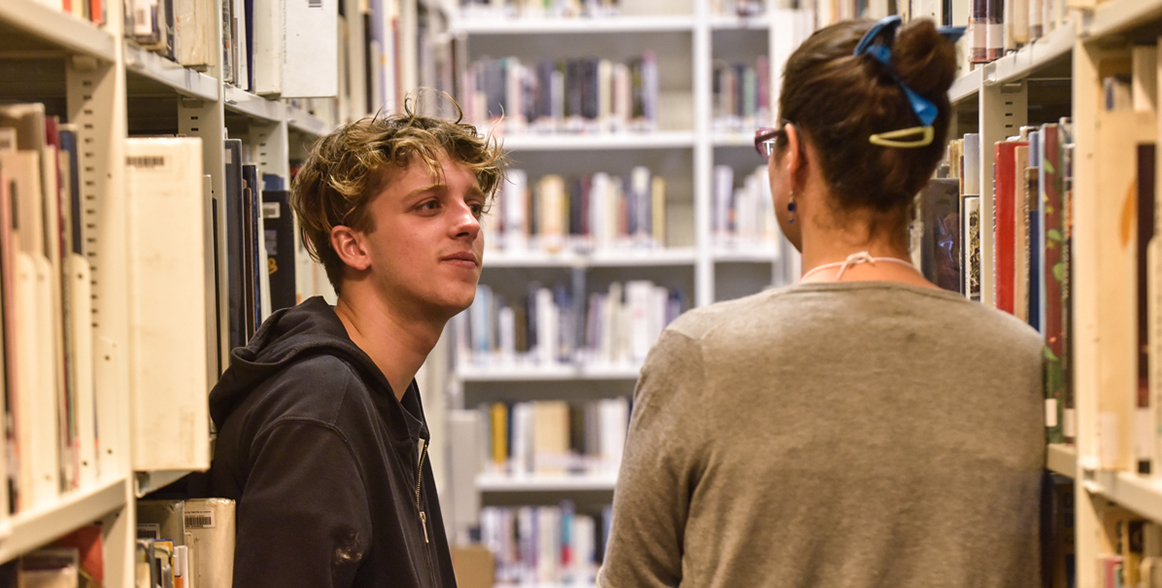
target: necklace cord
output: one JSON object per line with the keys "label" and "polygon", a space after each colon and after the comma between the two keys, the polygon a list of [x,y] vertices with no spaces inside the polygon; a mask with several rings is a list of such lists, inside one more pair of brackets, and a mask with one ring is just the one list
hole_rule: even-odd
{"label": "necklace cord", "polygon": [[850,254],[844,262],[836,262],[820,265],[810,270],[801,276],[800,282],[802,282],[812,275],[819,271],[835,267],[840,267],[833,281],[839,281],[847,269],[859,263],[867,263],[874,266],[878,262],[882,261],[900,264],[915,270],[915,266],[908,262],[892,257],[873,257],[866,251],[861,251]]}

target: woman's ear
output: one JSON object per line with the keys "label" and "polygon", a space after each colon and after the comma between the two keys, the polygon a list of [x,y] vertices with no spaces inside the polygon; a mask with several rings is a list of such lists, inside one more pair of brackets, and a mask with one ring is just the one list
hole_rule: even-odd
{"label": "woman's ear", "polygon": [[371,259],[364,245],[364,234],[344,225],[337,225],[332,228],[330,235],[331,246],[341,260],[348,266],[357,271],[366,270],[371,264]]}
{"label": "woman's ear", "polygon": [[800,135],[798,127],[790,123],[786,123],[783,130],[786,135],[788,143],[785,160],[782,164],[786,166],[786,172],[793,182],[801,184],[801,175],[806,169],[806,151],[803,139]]}

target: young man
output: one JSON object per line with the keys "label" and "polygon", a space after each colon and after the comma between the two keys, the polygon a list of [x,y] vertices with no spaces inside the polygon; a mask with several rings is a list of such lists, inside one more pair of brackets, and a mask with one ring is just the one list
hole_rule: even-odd
{"label": "young man", "polygon": [[428,432],[414,376],[437,341],[447,320],[471,305],[480,271],[483,245],[480,218],[503,179],[507,159],[495,141],[479,138],[473,126],[417,115],[409,104],[402,115],[361,120],[343,127],[318,142],[296,179],[292,199],[312,256],[324,265],[338,298],[334,308],[318,297],[272,315],[244,348],[234,349],[231,365],[210,395],[211,415],[219,431],[210,476],[210,495],[236,499],[237,535],[234,565],[235,587],[455,587],[447,541],[427,452]]}

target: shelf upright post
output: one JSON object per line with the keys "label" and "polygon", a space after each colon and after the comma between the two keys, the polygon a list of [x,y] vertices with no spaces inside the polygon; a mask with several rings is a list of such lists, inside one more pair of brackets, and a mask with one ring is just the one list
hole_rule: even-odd
{"label": "shelf upright post", "polygon": [[[1075,487],[1076,561],[1077,588],[1095,588],[1099,571],[1095,555],[1100,553],[1103,532],[1100,523],[1100,511],[1104,505],[1102,497],[1089,493],[1085,482],[1094,477],[1099,457],[1097,431],[1099,401],[1097,358],[1101,352],[1097,320],[1099,290],[1104,286],[1096,279],[1074,280],[1072,298],[1074,319],[1073,356],[1078,358],[1073,372],[1077,421],[1076,447],[1079,464]],[[1098,69],[1101,51],[1079,38],[1074,45],[1072,65],[1072,112],[1075,144],[1073,189],[1074,193],[1073,274],[1079,276],[1098,276],[1097,242],[1098,233],[1094,220],[1097,207],[1103,205],[1098,198],[1096,146],[1097,138],[1097,112],[1101,105],[1099,98],[1101,86]]]}
{"label": "shelf upright post", "polygon": [[981,303],[996,307],[994,269],[994,144],[1019,133],[1020,127],[1026,124],[1028,115],[1028,96],[1027,84],[1024,80],[1004,83],[989,83],[988,77],[993,71],[994,65],[986,65],[985,80],[979,92],[979,98],[980,168],[980,255],[981,259],[980,276]]}
{"label": "shelf upright post", "polygon": [[712,76],[710,10],[708,0],[697,0],[694,7],[693,40],[692,46],[694,98],[693,127],[695,136],[694,147],[694,214],[696,251],[694,274],[695,282],[694,305],[699,308],[711,304],[715,298],[715,273],[711,225],[711,208],[713,152],[711,137],[711,98],[712,90],[710,81]]}
{"label": "shelf upright post", "polygon": [[[108,5],[108,32],[115,37],[113,61],[107,62],[93,57],[75,55],[66,60],[66,104],[69,122],[77,125],[82,206],[82,237],[90,269],[97,423],[100,432],[98,463],[102,482],[126,477],[131,467],[128,425],[123,418],[130,413],[128,358],[128,338],[127,217],[124,176],[124,142],[128,133],[126,75],[123,56],[121,3]],[[134,508],[122,508],[112,512],[104,522],[106,583],[111,586],[128,586],[133,577]],[[125,483],[125,504],[133,505],[130,485]]]}
{"label": "shelf upright post", "polygon": [[290,177],[289,166],[289,137],[287,120],[277,121],[253,121],[250,125],[249,141],[255,148],[256,161],[260,174],[276,174],[289,184]]}

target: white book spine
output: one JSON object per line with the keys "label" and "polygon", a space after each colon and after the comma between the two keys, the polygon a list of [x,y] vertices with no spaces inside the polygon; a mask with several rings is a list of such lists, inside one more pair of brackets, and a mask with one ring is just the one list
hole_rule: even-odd
{"label": "white book spine", "polygon": [[129,263],[131,378],[131,433],[134,468],[141,470],[205,469],[209,467],[209,421],[207,395],[209,384],[205,364],[208,350],[206,316],[215,303],[207,297],[204,257],[207,253],[200,138],[131,138],[126,142],[129,225]]}
{"label": "white book spine", "polygon": [[83,256],[71,253],[67,259],[67,275],[71,283],[70,287],[71,353],[75,378],[77,406],[76,414],[77,420],[78,457],[80,468],[80,487],[85,488],[95,484],[99,473],[96,428],[96,406],[93,357],[93,333],[91,325],[92,312],[90,266]]}
{"label": "white book spine", "polygon": [[236,529],[235,506],[234,501],[221,498],[187,499],[184,509],[185,524],[188,536],[191,540],[190,551],[193,555],[191,559],[192,575],[195,585],[202,588],[232,585]]}
{"label": "white book spine", "polygon": [[611,116],[613,109],[613,97],[612,62],[607,59],[601,59],[598,63],[597,73],[598,93],[598,125],[602,132],[612,131]]}
{"label": "white book spine", "polygon": [[542,365],[550,365],[556,363],[557,359],[558,337],[558,312],[553,300],[552,292],[547,288],[539,288],[535,294],[536,300],[536,324],[537,358]]}
{"label": "white book spine", "polygon": [[616,472],[621,462],[626,436],[629,415],[628,400],[624,397],[608,399],[599,400],[599,407],[601,435],[600,442],[603,469],[608,472]]}
{"label": "white book spine", "polygon": [[561,534],[559,509],[551,507],[543,507],[536,510],[538,529],[537,528],[538,548],[536,570],[537,581],[543,583],[557,582],[561,549]]}
{"label": "white book spine", "polygon": [[515,314],[513,308],[509,307],[504,307],[499,309],[497,314],[498,332],[500,360],[503,362],[511,362],[515,357],[516,352],[515,347],[515,338],[516,334],[515,319]]}
{"label": "white book spine", "polygon": [[591,181],[590,196],[590,229],[592,236],[593,248],[598,251],[610,248],[613,244],[612,227],[609,222],[610,209],[612,208],[610,195],[611,189],[609,174],[603,172],[593,173]]}
{"label": "white book spine", "polygon": [[284,72],[283,64],[286,58],[286,36],[287,0],[256,0],[253,4],[254,23],[252,29],[253,36],[252,43],[255,62],[264,65],[255,69],[253,77],[254,81],[254,93],[266,96],[279,97],[283,92]]}
{"label": "white book spine", "polygon": [[18,344],[17,426],[20,457],[20,510],[25,511],[52,504],[57,499],[60,489],[58,443],[59,434],[51,365],[51,310],[49,306],[50,294],[48,290],[48,262],[42,257],[22,253],[17,255],[17,266]]}
{"label": "white book spine", "polygon": [[[285,19],[286,39],[283,63],[283,97],[333,97],[338,95],[338,0],[285,0]],[[391,27],[386,31],[391,35]]]}
{"label": "white book spine", "polygon": [[513,425],[512,438],[510,450],[512,458],[512,463],[510,469],[515,474],[527,474],[533,472],[533,449],[532,444],[535,433],[533,429],[534,423],[533,405],[527,401],[513,404],[512,411],[512,419]]}
{"label": "white book spine", "polygon": [[726,165],[717,165],[714,170],[713,215],[713,225],[715,245],[724,246],[728,244],[730,237],[730,223],[731,203],[733,191],[733,169]]}
{"label": "white book spine", "polygon": [[508,173],[509,182],[505,184],[501,198],[503,239],[502,246],[505,250],[517,251],[527,250],[529,233],[528,216],[529,205],[528,198],[528,185],[527,174],[524,170],[516,169]]}
{"label": "white book spine", "polygon": [[523,132],[527,122],[524,108],[522,87],[525,74],[525,70],[518,58],[510,56],[504,59],[506,66],[505,74],[506,94],[507,101],[505,117],[508,132]]}

